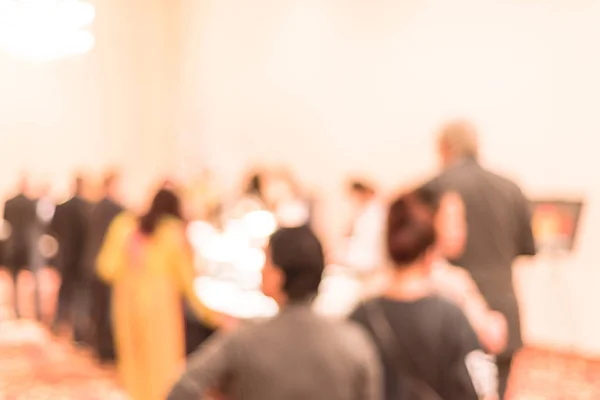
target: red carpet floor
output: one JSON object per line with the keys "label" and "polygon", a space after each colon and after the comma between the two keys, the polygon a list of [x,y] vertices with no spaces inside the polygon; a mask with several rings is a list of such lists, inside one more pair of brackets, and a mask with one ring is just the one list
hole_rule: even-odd
{"label": "red carpet floor", "polygon": [[[59,342],[47,334],[45,330],[32,323],[15,323],[5,319],[10,313],[12,290],[8,277],[0,271],[0,400],[93,400],[125,398],[116,385],[113,371],[100,368],[89,356],[75,350],[67,344]],[[509,398],[513,400],[600,400],[600,361],[592,361],[551,352],[525,348],[516,358],[511,379]],[[52,299],[56,292],[56,279],[49,273],[42,278],[44,305],[47,312],[53,308]],[[31,283],[26,276],[22,281],[22,298],[26,316],[31,314],[31,303],[26,300],[31,298]]]}

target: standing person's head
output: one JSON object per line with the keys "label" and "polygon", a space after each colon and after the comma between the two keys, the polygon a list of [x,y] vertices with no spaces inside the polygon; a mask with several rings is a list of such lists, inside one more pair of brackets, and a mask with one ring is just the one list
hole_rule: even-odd
{"label": "standing person's head", "polygon": [[386,250],[395,270],[399,271],[412,270],[418,270],[424,273],[429,273],[432,262],[435,258],[434,245],[436,241],[436,232],[434,224],[434,215],[428,205],[423,202],[415,192],[401,196],[392,203],[389,208],[385,241]]}
{"label": "standing person's head", "polygon": [[325,266],[324,255],[320,241],[308,227],[295,227],[293,228],[281,228],[271,236],[266,252],[266,259],[262,274],[262,290],[264,294],[272,298],[279,304],[293,303],[310,301],[316,297]]}
{"label": "standing person's head", "polygon": [[348,185],[348,189],[350,197],[353,203],[358,206],[363,206],[370,202],[376,195],[376,191],[374,187],[370,184],[364,181],[360,180],[351,180]]}
{"label": "standing person's head", "polygon": [[118,194],[120,179],[120,175],[117,171],[109,171],[104,175],[102,185],[102,196],[105,198],[116,199],[118,198]]}
{"label": "standing person's head", "polygon": [[166,189],[162,189],[157,192],[147,213],[140,218],[139,226],[142,233],[146,235],[152,235],[161,220],[166,217],[171,217],[179,219],[182,219],[181,207],[179,198],[173,191]]}
{"label": "standing person's head", "polygon": [[444,168],[462,159],[477,159],[478,155],[478,136],[476,128],[472,124],[467,121],[462,120],[458,120],[449,123],[442,128],[438,137],[438,149],[441,163]]}

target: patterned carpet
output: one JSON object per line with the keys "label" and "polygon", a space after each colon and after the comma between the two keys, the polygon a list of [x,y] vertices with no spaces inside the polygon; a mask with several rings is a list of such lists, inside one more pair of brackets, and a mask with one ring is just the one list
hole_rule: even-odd
{"label": "patterned carpet", "polygon": [[[81,400],[122,399],[126,398],[119,390],[112,370],[100,367],[89,355],[51,337],[46,330],[31,322],[13,322],[6,319],[10,313],[11,289],[8,278],[0,270],[0,400]],[[509,391],[509,400],[600,400],[600,362],[534,349],[524,349],[515,360]],[[57,280],[47,273],[43,279],[43,297],[46,310],[50,310]],[[25,315],[31,315],[31,303],[26,301],[30,296],[31,283],[27,276],[22,280]]]}
{"label": "patterned carpet", "polygon": [[[7,274],[0,270],[0,400],[105,400],[126,398],[116,383],[114,370],[100,367],[86,351],[78,351],[67,342],[62,342],[50,335],[46,329],[33,322],[16,322],[12,320],[12,284]],[[56,275],[46,269],[40,277],[43,316],[46,323],[52,320],[52,312],[54,308],[58,283]],[[31,317],[33,313],[32,280],[30,274],[22,274],[19,284],[21,311],[25,317]]]}
{"label": "patterned carpet", "polygon": [[116,385],[112,371],[104,370],[95,364],[92,359],[76,352],[71,346],[59,342],[51,338],[44,329],[31,322],[9,322],[0,323],[0,399],[5,400],[48,399],[83,400],[122,399],[126,398]]}
{"label": "patterned carpet", "polygon": [[525,349],[518,355],[512,372],[509,393],[509,400],[600,400],[600,361],[585,360],[583,358],[534,349]]}

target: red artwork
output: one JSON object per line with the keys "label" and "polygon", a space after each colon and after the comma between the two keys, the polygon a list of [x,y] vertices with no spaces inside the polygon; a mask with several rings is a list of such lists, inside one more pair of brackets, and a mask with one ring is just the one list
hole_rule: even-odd
{"label": "red artwork", "polygon": [[571,251],[573,247],[582,206],[582,202],[550,201],[540,201],[534,203],[532,222],[533,233],[540,249],[546,248],[550,246],[557,250]]}

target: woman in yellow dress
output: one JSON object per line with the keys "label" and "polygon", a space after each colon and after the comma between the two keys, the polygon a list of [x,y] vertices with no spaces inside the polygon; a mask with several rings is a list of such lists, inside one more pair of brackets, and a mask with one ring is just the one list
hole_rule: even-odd
{"label": "woman in yellow dress", "polygon": [[112,309],[118,368],[122,384],[133,400],[163,400],[183,367],[185,358],[185,340],[183,303],[184,297],[197,315],[208,325],[214,328],[220,325],[221,316],[211,312],[200,303],[193,290],[194,272],[192,251],[185,234],[185,226],[181,216],[179,198],[170,190],[162,189],[157,193],[147,214],[140,218],[126,212],[115,219],[109,230],[105,242],[97,260],[98,275],[112,286]]}

